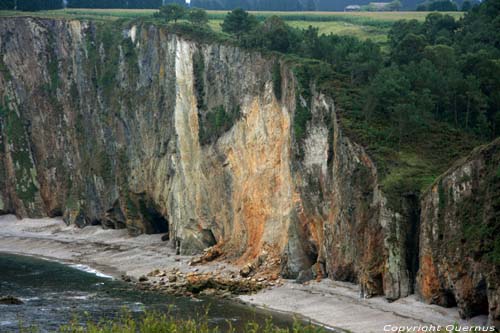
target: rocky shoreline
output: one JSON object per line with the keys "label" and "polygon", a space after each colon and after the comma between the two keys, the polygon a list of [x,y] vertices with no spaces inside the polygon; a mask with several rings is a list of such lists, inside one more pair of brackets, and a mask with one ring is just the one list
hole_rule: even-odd
{"label": "rocky shoreline", "polygon": [[279,260],[268,260],[269,254],[265,251],[253,262],[248,263],[236,272],[234,269],[227,269],[223,267],[214,271],[209,271],[203,270],[204,266],[213,261],[223,261],[223,254],[219,247],[215,246],[206,249],[200,256],[194,257],[188,262],[188,266],[192,267],[192,271],[188,272],[183,271],[176,267],[163,270],[155,269],[146,275],[141,275],[137,280],[125,274],[121,275],[121,279],[126,282],[134,283],[139,289],[148,290],[159,291],[178,296],[195,296],[199,295],[226,298],[234,298],[240,295],[256,293],[264,289],[282,285],[283,281],[277,273]]}
{"label": "rocky shoreline", "polygon": [[125,282],[132,282],[140,289],[146,290],[159,291],[178,296],[195,296],[199,295],[206,296],[213,296],[225,298],[230,298],[238,295],[255,293],[265,288],[276,284],[262,278],[242,278],[223,272],[217,272],[199,273],[193,272],[186,274],[176,269],[168,271],[155,270],[146,276],[142,276],[136,281],[129,276],[124,275],[122,278]]}
{"label": "rocky shoreline", "polygon": [[448,309],[422,303],[412,296],[389,303],[382,297],[364,299],[359,297],[359,287],[352,284],[319,279],[303,283],[282,279],[277,273],[276,267],[278,263],[272,254],[263,251],[253,263],[230,263],[216,247],[207,249],[200,257],[177,255],[175,250],[162,241],[160,234],[130,237],[125,230],[105,230],[98,226],[90,226],[82,229],[66,225],[61,219],[28,219],[18,220],[12,215],[0,216],[0,251],[49,258],[71,264],[84,264],[116,278],[132,283],[140,289],[194,297],[209,296],[233,299],[253,306],[300,316],[327,327],[339,327],[355,333],[382,332],[384,325],[395,325],[472,323],[483,324],[487,319],[484,315],[467,322],[460,319],[456,308]]}

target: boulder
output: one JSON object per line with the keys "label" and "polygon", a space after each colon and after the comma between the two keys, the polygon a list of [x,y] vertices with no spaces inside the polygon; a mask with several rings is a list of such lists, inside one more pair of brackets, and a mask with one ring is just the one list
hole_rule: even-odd
{"label": "boulder", "polygon": [[253,265],[251,264],[246,264],[239,272],[242,277],[246,277],[250,276],[254,269]]}
{"label": "boulder", "polygon": [[313,275],[313,273],[311,269],[306,269],[308,270],[303,270],[299,272],[297,279],[296,277],[296,282],[301,284],[311,280],[314,278]]}
{"label": "boulder", "polygon": [[0,304],[9,305],[21,305],[25,303],[18,298],[8,295],[10,296],[0,296]]}

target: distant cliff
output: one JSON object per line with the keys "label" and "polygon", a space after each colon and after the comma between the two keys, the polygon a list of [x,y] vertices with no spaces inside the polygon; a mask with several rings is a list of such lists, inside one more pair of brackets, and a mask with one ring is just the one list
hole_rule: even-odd
{"label": "distant cliff", "polygon": [[427,302],[445,306],[458,305],[462,315],[467,317],[490,312],[490,318],[498,327],[500,320],[500,150],[500,138],[492,143],[476,149],[470,156],[459,162],[436,181],[436,182],[422,198],[420,249],[420,269],[417,286],[420,294]]}
{"label": "distant cliff", "polygon": [[[285,277],[324,276],[360,283],[365,296],[382,294],[392,300],[412,294],[418,269],[420,209],[419,198],[405,196],[397,212],[390,208],[379,185],[376,167],[363,148],[345,136],[338,122],[333,100],[316,90],[313,83],[299,81],[292,62],[227,45],[195,41],[155,26],[23,18],[0,18],[0,94],[1,100],[0,213],[16,213],[20,217],[63,216],[66,222],[79,225],[100,224],[107,228],[127,228],[131,234],[167,232],[183,254],[192,254],[212,245],[220,246],[227,258],[243,265],[266,253]],[[488,309],[481,307],[478,313],[490,313],[491,322],[498,321],[498,286],[491,285]],[[427,230],[429,208],[424,199],[421,243],[423,254],[430,239]],[[436,277],[425,272],[425,256],[420,256],[421,278],[441,279],[446,273],[435,269]],[[457,304],[463,309],[477,307],[467,299]],[[441,248],[446,244],[436,243],[433,247]]]}

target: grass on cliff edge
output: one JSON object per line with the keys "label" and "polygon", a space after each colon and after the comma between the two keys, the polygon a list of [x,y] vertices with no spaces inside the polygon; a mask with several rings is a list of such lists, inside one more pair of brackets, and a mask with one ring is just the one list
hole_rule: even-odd
{"label": "grass on cliff edge", "polygon": [[[319,28],[320,33],[328,34],[332,33],[345,36],[351,36],[363,39],[371,39],[377,42],[386,42],[389,28],[396,21],[402,19],[415,19],[419,21],[424,21],[429,12],[267,12],[250,12],[262,21],[271,16],[276,15],[281,17],[291,26],[297,28],[306,28],[310,25]],[[42,11],[33,13],[10,11],[0,11],[0,16],[29,16],[49,18],[82,19],[109,21],[120,19],[129,19],[146,18],[151,16],[157,11],[150,9],[66,9],[62,10]],[[221,31],[221,24],[228,11],[207,11],[210,19],[210,27],[217,32]],[[463,17],[463,12],[450,12],[449,14],[456,18]]]}
{"label": "grass on cliff edge", "polygon": [[362,112],[362,105],[357,105],[362,98],[356,90],[347,92],[338,84],[333,83],[327,90],[337,103],[337,109],[342,127],[350,139],[363,146],[376,165],[381,187],[388,199],[388,206],[396,211],[401,211],[402,199],[409,195],[419,195],[427,190],[432,183],[456,161],[470,154],[473,149],[485,142],[472,135],[459,130],[446,123],[437,121],[433,119],[426,119],[426,125],[424,129],[407,135],[402,144],[398,145],[396,135],[393,134],[393,126],[385,119],[378,117],[374,117],[367,121]]}
{"label": "grass on cliff edge", "polygon": [[[228,320],[227,325],[228,328],[222,329],[213,326],[206,315],[195,319],[180,320],[169,314],[155,311],[147,311],[138,318],[134,318],[128,309],[123,309],[120,315],[113,319],[102,319],[99,321],[88,320],[83,326],[79,317],[74,317],[69,323],[60,327],[56,332],[65,333],[169,333],[220,333],[224,332],[231,333],[326,333],[327,331],[321,327],[315,326],[310,324],[306,325],[297,320],[294,321],[293,328],[282,328],[275,326],[272,322],[272,318],[267,319],[263,325],[250,321],[246,323],[243,330],[240,329],[236,330]],[[35,326],[26,326],[23,322],[19,322],[19,333],[38,333],[42,331]]]}

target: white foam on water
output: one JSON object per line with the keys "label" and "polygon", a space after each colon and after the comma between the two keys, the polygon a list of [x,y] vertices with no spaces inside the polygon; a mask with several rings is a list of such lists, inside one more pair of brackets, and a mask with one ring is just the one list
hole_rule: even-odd
{"label": "white foam on water", "polygon": [[85,300],[89,299],[89,295],[77,295],[73,296],[69,296],[66,298],[70,299],[81,300]]}
{"label": "white foam on water", "polygon": [[103,273],[86,265],[80,264],[74,264],[69,266],[71,267],[82,271],[93,274],[99,277],[111,279],[113,279],[113,277],[109,275]]}

